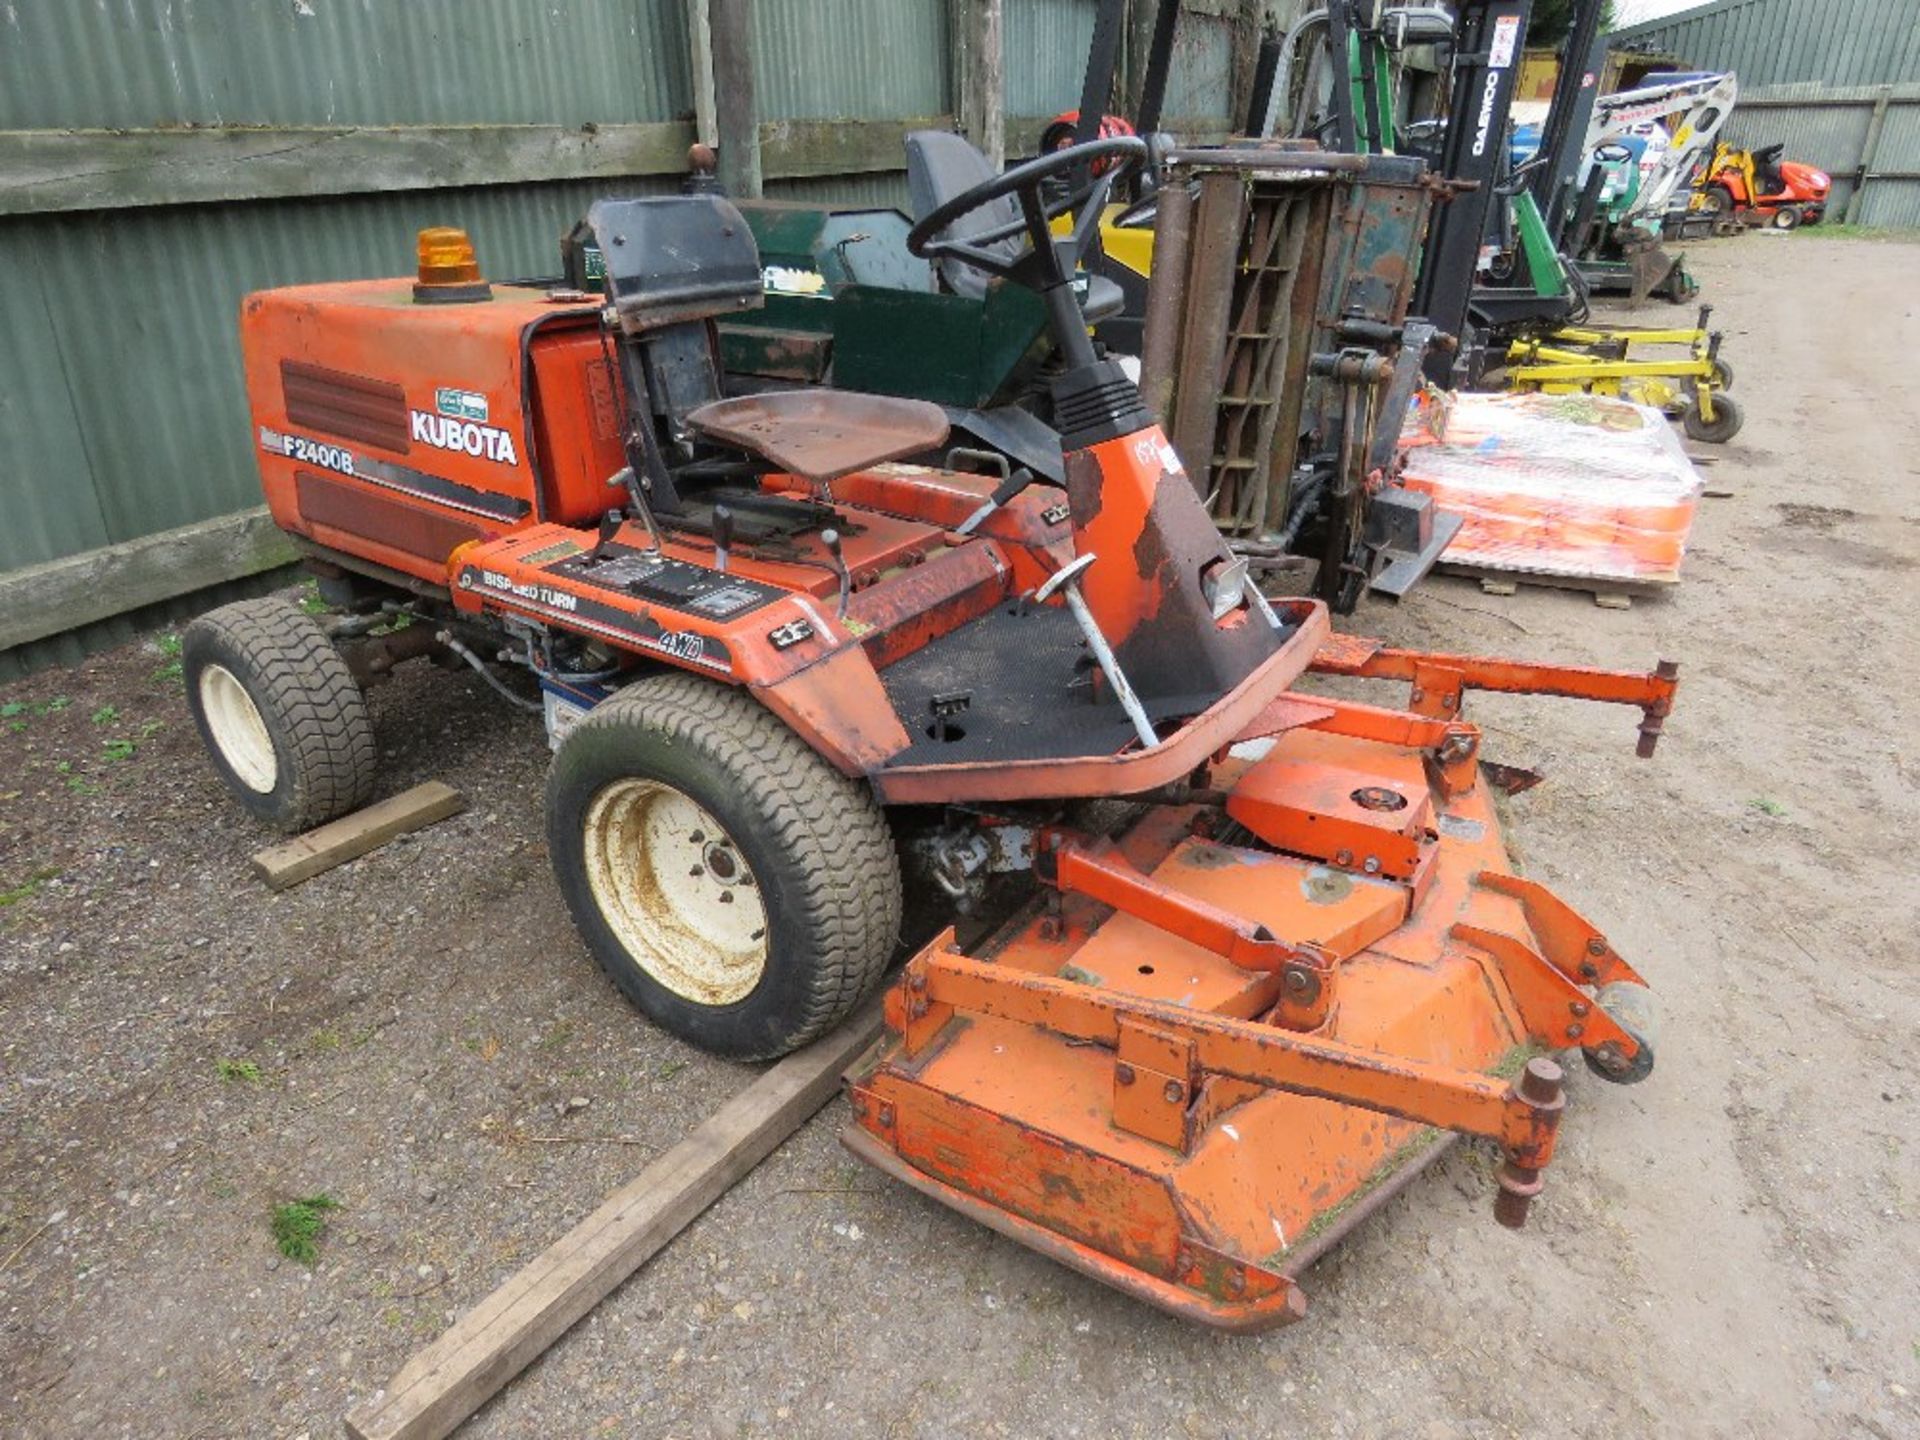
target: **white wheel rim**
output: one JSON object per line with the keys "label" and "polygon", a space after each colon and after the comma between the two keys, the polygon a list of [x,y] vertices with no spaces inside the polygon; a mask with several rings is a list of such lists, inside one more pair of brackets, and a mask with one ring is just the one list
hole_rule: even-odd
{"label": "white wheel rim", "polygon": [[210,663],[201,673],[198,686],[201,707],[214,743],[230,770],[250,789],[262,795],[273,792],[277,779],[277,759],[270,735],[254,701],[237,678],[223,666]]}
{"label": "white wheel rim", "polygon": [[614,781],[594,796],[583,823],[584,857],[589,885],[601,915],[622,947],[650,977],[681,998],[710,1007],[732,1004],[752,993],[764,974],[769,950],[766,914],[757,880],[733,839],[700,804],[665,782],[636,777]]}

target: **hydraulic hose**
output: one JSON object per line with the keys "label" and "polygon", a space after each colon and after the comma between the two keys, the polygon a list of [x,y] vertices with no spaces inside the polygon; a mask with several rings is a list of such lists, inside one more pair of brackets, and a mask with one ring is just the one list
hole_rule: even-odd
{"label": "hydraulic hose", "polygon": [[544,711],[544,701],[529,700],[516,694],[492,673],[486,664],[477,654],[448,631],[443,630],[435,638],[473,668],[487,684],[512,705],[527,711],[540,712]]}

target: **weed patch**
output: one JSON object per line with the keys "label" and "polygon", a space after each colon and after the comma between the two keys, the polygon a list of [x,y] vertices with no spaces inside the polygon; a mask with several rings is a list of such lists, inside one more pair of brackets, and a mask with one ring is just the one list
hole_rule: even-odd
{"label": "weed patch", "polygon": [[271,1229],[276,1245],[284,1256],[310,1268],[318,1259],[318,1247],[327,1227],[327,1212],[338,1208],[338,1202],[324,1192],[275,1207],[271,1219]]}

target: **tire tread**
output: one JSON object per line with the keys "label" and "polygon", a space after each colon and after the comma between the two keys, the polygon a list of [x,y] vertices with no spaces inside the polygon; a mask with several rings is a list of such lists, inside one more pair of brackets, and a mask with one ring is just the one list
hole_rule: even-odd
{"label": "tire tread", "polygon": [[801,1011],[790,1018],[777,1051],[740,1058],[767,1059],[816,1039],[851,1011],[883,978],[901,934],[901,894],[898,857],[885,815],[865,787],[837,772],[756,699],[732,687],[689,675],[661,675],[632,684],[594,709],[575,729],[645,726],[672,743],[698,751],[727,770],[743,789],[760,796],[770,840],[794,858],[805,880],[799,902],[824,951]]}
{"label": "tire tread", "polygon": [[288,832],[301,831],[364,806],[373,794],[377,769],[377,748],[364,697],[347,664],[315,619],[277,597],[231,603],[194,620],[183,639],[183,649],[212,651],[208,658],[224,664],[221,654],[249,669],[261,689],[255,704],[277,713],[287,747],[291,784],[277,824]]}

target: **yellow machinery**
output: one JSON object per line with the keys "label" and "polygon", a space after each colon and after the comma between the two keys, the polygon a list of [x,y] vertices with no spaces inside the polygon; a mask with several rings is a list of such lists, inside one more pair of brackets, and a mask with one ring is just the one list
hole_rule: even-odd
{"label": "yellow machinery", "polygon": [[[1605,394],[1656,407],[1680,421],[1690,438],[1709,443],[1729,442],[1742,427],[1743,415],[1730,394],[1732,367],[1718,355],[1721,335],[1706,329],[1712,306],[1702,306],[1695,327],[1669,329],[1567,325],[1544,336],[1518,339],[1510,344],[1497,375],[1503,387],[1518,392]],[[1129,271],[1139,284],[1151,279],[1155,233],[1149,225],[1119,223],[1131,206],[1110,204],[1101,223],[1102,271],[1126,286]]]}
{"label": "yellow machinery", "polygon": [[[1744,416],[1728,392],[1733,378],[1731,366],[1718,355],[1721,335],[1706,328],[1711,307],[1703,306],[1696,327],[1669,329],[1565,326],[1546,336],[1516,340],[1509,346],[1500,375],[1506,388],[1521,392],[1606,394],[1657,407],[1679,419],[1690,438],[1711,443],[1726,443],[1738,433]],[[1652,357],[1644,353],[1652,347],[1667,352]],[[1686,347],[1683,357],[1671,353],[1673,347]]]}

